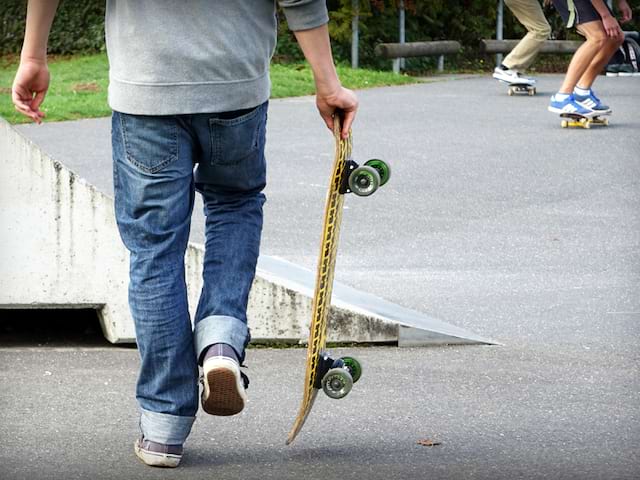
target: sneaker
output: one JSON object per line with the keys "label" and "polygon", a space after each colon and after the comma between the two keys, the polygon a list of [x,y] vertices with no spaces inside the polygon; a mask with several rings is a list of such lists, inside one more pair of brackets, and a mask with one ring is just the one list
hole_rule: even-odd
{"label": "sneaker", "polygon": [[534,79],[522,76],[517,70],[509,69],[504,69],[500,67],[496,67],[492,76],[497,79],[504,82],[511,84],[515,83],[526,84],[533,86],[536,82]]}
{"label": "sneaker", "polygon": [[633,76],[634,72],[633,66],[630,64],[622,64],[619,69],[618,76],[622,77],[626,77]]}
{"label": "sneaker", "polygon": [[603,104],[600,100],[595,94],[591,88],[588,95],[581,95],[574,91],[573,96],[575,100],[578,104],[599,114],[610,114],[611,110],[609,106]]}
{"label": "sneaker", "polygon": [[565,98],[560,100],[554,94],[551,98],[548,110],[551,112],[560,114],[565,113],[569,113],[578,114],[585,117],[592,117],[597,114],[592,110],[584,107],[576,102],[572,93]]}
{"label": "sneaker", "polygon": [[611,64],[606,66],[606,76],[611,77],[617,77],[619,74],[620,69],[621,65],[619,64]]}
{"label": "sneaker", "polygon": [[183,452],[183,445],[167,445],[150,441],[141,436],[134,444],[134,449],[135,453],[140,460],[147,465],[157,467],[175,468],[179,465]]}
{"label": "sneaker", "polygon": [[201,397],[202,406],[204,411],[212,415],[225,416],[238,414],[244,409],[247,399],[245,390],[249,386],[249,381],[245,374],[240,371],[240,364],[235,350],[229,344],[219,343],[209,347],[205,355],[203,366],[203,391]]}

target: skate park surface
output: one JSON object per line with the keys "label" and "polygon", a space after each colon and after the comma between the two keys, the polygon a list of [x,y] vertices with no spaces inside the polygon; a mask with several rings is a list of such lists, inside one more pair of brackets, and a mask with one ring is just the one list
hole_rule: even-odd
{"label": "skate park surface", "polygon": [[[375,156],[387,160],[393,169],[391,182],[369,199],[347,197],[336,275],[338,281],[501,342],[499,346],[431,347],[424,348],[352,347],[335,350],[361,358],[365,375],[344,401],[319,398],[299,438],[288,448],[283,444],[302,395],[303,349],[253,349],[248,352],[249,406],[235,418],[216,418],[200,414],[185,448],[183,464],[176,472],[157,471],[138,463],[131,448],[137,432],[134,390],[138,361],[135,349],[64,342],[54,346],[4,341],[0,353],[1,419],[0,478],[203,478],[522,478],[638,479],[640,446],[638,348],[640,309],[640,173],[637,107],[640,94],[640,78],[599,78],[596,93],[615,110],[609,128],[561,130],[559,117],[546,111],[549,96],[559,87],[561,76],[539,76],[537,96],[507,97],[506,86],[484,76],[360,91],[361,108],[354,128],[354,158],[359,162]],[[332,156],[332,139],[317,115],[312,97],[271,101],[267,136],[268,182],[262,252],[313,269],[317,258],[322,210]],[[47,152],[106,193],[111,193],[109,119],[17,127]],[[199,205],[195,208],[192,239],[201,241],[203,224]],[[417,444],[423,439],[441,443],[431,447]]]}

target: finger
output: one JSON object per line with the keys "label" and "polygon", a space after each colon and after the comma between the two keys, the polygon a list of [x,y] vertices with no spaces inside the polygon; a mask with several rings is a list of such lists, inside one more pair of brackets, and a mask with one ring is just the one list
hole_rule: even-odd
{"label": "finger", "polygon": [[20,87],[14,87],[12,91],[12,99],[13,103],[17,105],[19,104],[23,106],[29,107],[31,102],[33,98],[31,94],[27,90]]}
{"label": "finger", "polygon": [[321,113],[322,118],[324,121],[327,127],[330,131],[333,131],[334,127],[334,120],[333,115],[329,114]]}
{"label": "finger", "polygon": [[26,115],[31,116],[32,113],[34,113],[31,108],[29,103],[21,101],[17,101],[19,102],[14,102],[14,106],[17,111]]}
{"label": "finger", "polygon": [[20,113],[30,118],[35,122],[39,124],[41,123],[41,117],[35,112],[27,108],[21,108],[17,106],[14,108]]}
{"label": "finger", "polygon": [[35,111],[31,105],[33,100],[24,100],[17,95],[15,91],[12,99],[14,104],[15,109],[22,114],[30,118],[37,123],[41,123],[41,118],[44,118],[44,113],[40,111]]}
{"label": "finger", "polygon": [[37,92],[31,104],[31,108],[35,111],[39,111],[40,106],[44,100],[46,94],[46,90],[44,91]]}
{"label": "finger", "polygon": [[348,138],[350,130],[351,130],[353,122],[354,121],[356,112],[354,111],[344,112],[344,116],[341,135],[343,139],[344,139]]}
{"label": "finger", "polygon": [[22,89],[14,88],[11,92],[11,99],[15,105],[29,105],[33,97],[23,90]]}

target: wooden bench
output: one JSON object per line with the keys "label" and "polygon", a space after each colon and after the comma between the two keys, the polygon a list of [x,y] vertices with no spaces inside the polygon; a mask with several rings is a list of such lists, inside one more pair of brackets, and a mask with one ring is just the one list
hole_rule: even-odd
{"label": "wooden bench", "polygon": [[[555,40],[547,40],[544,43],[539,53],[549,53],[562,54],[573,53],[584,43],[581,41]],[[480,50],[484,53],[489,54],[508,53],[517,45],[520,40],[506,40],[482,39],[480,42]]]}
{"label": "wooden bench", "polygon": [[393,59],[393,71],[399,73],[399,59],[403,58],[427,56],[432,56],[436,55],[440,57],[439,62],[438,69],[442,71],[443,65],[443,56],[446,54],[454,54],[459,52],[461,48],[461,44],[456,41],[450,41],[433,41],[419,42],[397,43],[388,43],[378,44],[374,49],[375,54],[384,58]]}

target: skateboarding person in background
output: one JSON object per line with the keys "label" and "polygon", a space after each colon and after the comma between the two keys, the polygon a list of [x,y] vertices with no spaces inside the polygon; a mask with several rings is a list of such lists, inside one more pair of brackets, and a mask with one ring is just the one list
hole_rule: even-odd
{"label": "skateboarding person in background", "polygon": [[520,71],[525,70],[532,64],[543,45],[551,33],[551,28],[545,17],[540,4],[538,0],[505,0],[504,2],[513,14],[528,32],[510,53],[504,59],[501,64],[494,69],[493,77],[509,84],[523,84],[532,86],[536,83],[534,79],[520,75]]}
{"label": "skateboarding person in background", "polygon": [[[203,367],[202,409],[213,415],[235,415],[244,408],[248,381],[240,369],[250,337],[246,314],[249,291],[255,275],[262,227],[266,163],[264,157],[267,102],[270,92],[269,65],[277,34],[275,1],[229,2],[149,0],[134,1],[106,0],[106,41],[110,67],[109,104],[113,110],[112,135],[116,218],[121,236],[130,253],[129,302],[141,359],[136,395],[139,404],[141,435],[134,444],[135,453],[146,465],[177,467],[198,409],[198,365]],[[341,86],[333,63],[327,25],[328,12],[323,0],[278,0],[313,72],[316,88],[316,105],[324,122],[333,129],[333,116],[339,109],[343,116],[342,138],[347,138],[358,106],[355,94]],[[46,59],[47,41],[58,0],[30,0],[20,64],[13,85],[12,96],[16,109],[40,123],[44,115],[40,108],[50,83]],[[196,189],[202,195],[206,219],[203,287],[192,329],[185,283],[184,259]]]}
{"label": "skateboarding person in background", "polygon": [[[560,90],[552,96],[548,108],[552,113],[567,114],[576,114],[586,117],[611,114],[611,109],[596,96],[592,88],[593,83],[613,54],[624,41],[624,34],[612,12],[603,0],[551,0],[569,29],[573,27],[587,39],[578,49],[573,56]],[[623,22],[629,21],[632,15],[631,10],[626,0],[618,0],[617,5]]]}

